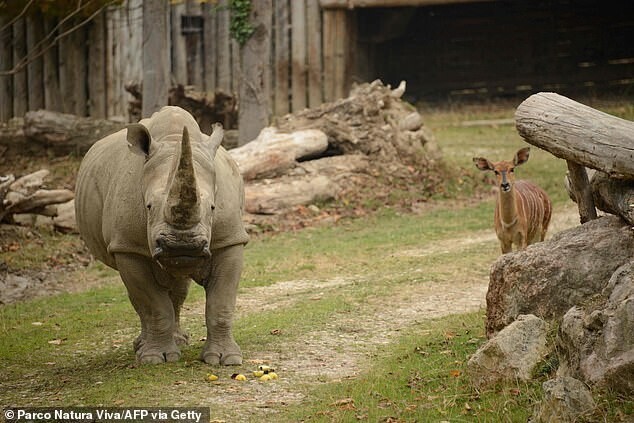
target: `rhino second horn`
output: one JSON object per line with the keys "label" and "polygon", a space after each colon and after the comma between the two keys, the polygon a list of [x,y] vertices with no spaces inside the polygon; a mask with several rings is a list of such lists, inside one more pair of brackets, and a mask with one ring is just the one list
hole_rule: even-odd
{"label": "rhino second horn", "polygon": [[198,194],[195,173],[193,163],[192,151],[187,127],[184,127],[181,143],[175,158],[175,164],[176,168],[173,179],[170,185],[166,202],[165,215],[166,222],[179,229],[186,229],[192,227],[200,221],[200,211]]}

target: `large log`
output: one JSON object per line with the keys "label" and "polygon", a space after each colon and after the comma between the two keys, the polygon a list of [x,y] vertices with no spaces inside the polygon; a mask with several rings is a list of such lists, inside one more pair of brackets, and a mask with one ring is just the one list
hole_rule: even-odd
{"label": "large log", "polygon": [[0,221],[13,222],[13,215],[25,213],[36,214],[53,217],[58,215],[57,204],[68,202],[74,198],[74,194],[71,190],[63,189],[48,190],[42,188],[44,180],[49,174],[48,170],[42,169],[42,170],[26,175],[16,180],[13,175],[4,176],[0,176]]}
{"label": "large log", "polygon": [[519,133],[527,142],[550,152],[557,157],[608,173],[611,177],[625,179],[634,179],[634,123],[597,110],[554,93],[538,93],[530,97],[520,104],[515,113],[516,126]]}
{"label": "large log", "polygon": [[63,155],[71,153],[84,154],[94,142],[123,128],[126,124],[109,120],[90,118],[44,110],[26,112],[24,119],[24,134],[28,141],[34,141],[52,150],[54,154]]}
{"label": "large log", "polygon": [[245,187],[246,212],[256,214],[275,214],[290,207],[309,204],[335,198],[345,184],[345,179],[351,174],[365,171],[369,166],[369,161],[366,155],[353,155],[326,157],[301,163],[286,176],[279,178],[248,183]]}
{"label": "large log", "polygon": [[326,135],[318,130],[306,130],[289,133],[279,133],[276,128],[270,127],[262,130],[256,139],[243,146],[228,151],[236,161],[245,180],[249,180],[264,177],[271,177],[279,175],[295,165],[297,160],[321,154],[328,148],[328,140]]}

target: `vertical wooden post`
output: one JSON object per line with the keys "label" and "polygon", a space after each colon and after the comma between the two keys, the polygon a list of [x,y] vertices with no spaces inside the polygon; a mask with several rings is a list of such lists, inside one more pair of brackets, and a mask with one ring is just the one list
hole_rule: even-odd
{"label": "vertical wooden post", "polygon": [[[193,85],[202,91],[203,87],[203,79],[202,40],[202,35],[201,31],[185,35],[186,52],[187,54],[186,58],[187,78],[188,84]],[[198,1],[196,2],[188,1],[187,4],[186,12],[188,16],[202,16],[202,10],[201,5]]]}
{"label": "vertical wooden post", "polygon": [[272,0],[259,0],[251,3],[251,9],[249,20],[254,29],[253,34],[241,48],[241,63],[239,99],[239,131],[238,144],[243,145],[256,138],[260,131],[268,125],[270,113],[270,50],[271,36]]}
{"label": "vertical wooden post", "polygon": [[217,71],[218,73],[217,88],[227,93],[231,93],[232,78],[231,71],[231,51],[230,20],[230,13],[228,0],[222,0],[219,2],[218,17],[218,48],[216,56],[217,60]]}
{"label": "vertical wooden post", "polygon": [[185,38],[181,31],[181,18],[186,12],[186,3],[174,3],[170,2],[169,8],[171,16],[171,61],[172,59],[171,69],[176,83],[185,85],[189,84],[187,72],[187,54]]}
{"label": "vertical wooden post", "polygon": [[[13,93],[12,80],[12,75],[0,76],[0,104],[0,122],[7,122],[13,115],[13,96],[7,93]],[[13,67],[12,52],[12,29],[10,25],[0,32],[0,71],[8,71]],[[0,15],[0,28],[3,28],[8,22],[8,18]]]}
{"label": "vertical wooden post", "polygon": [[275,74],[274,79],[274,100],[273,115],[280,116],[289,113],[289,77],[290,55],[289,46],[290,42],[289,37],[289,5],[287,0],[274,2],[275,28],[275,35],[274,70]]}
{"label": "vertical wooden post", "polygon": [[203,35],[203,90],[208,94],[212,94],[216,91],[217,81],[217,56],[218,46],[217,23],[217,9],[218,5],[214,4],[205,3],[202,5],[203,27],[204,32]]}
{"label": "vertical wooden post", "polygon": [[[60,92],[59,77],[59,51],[57,46],[52,46],[44,53],[43,58],[44,88],[44,107],[48,110],[61,112],[63,110],[62,105],[62,101]],[[44,30],[45,34],[51,34],[57,23],[54,18],[46,18],[44,21]]]}
{"label": "vertical wooden post", "polygon": [[307,56],[306,47],[306,9],[305,0],[293,0],[291,3],[291,14],[292,68],[292,111],[298,111],[304,109],[307,103],[306,83],[307,67],[306,60]]}
{"label": "vertical wooden post", "polygon": [[93,21],[89,29],[88,37],[90,48],[88,52],[88,109],[90,117],[105,119],[107,116],[105,84],[106,86],[106,43],[105,12],[101,12]]}
{"label": "vertical wooden post", "polygon": [[[26,67],[25,67],[13,74],[13,116],[19,117],[23,117],[28,109],[28,91]],[[26,36],[25,19],[21,18],[12,24],[13,30],[13,63],[15,64],[24,59],[27,53],[26,44]]]}
{"label": "vertical wooden post", "polygon": [[324,101],[332,101],[343,97],[345,92],[346,50],[346,46],[347,40],[346,11],[339,9],[331,9],[323,11],[323,34],[324,40],[323,45],[324,67]]}
{"label": "vertical wooden post", "polygon": [[[44,108],[44,97],[43,62],[41,56],[32,60],[27,66],[28,92],[28,101],[30,110],[36,110]],[[26,20],[26,37],[27,51],[31,54],[36,54],[40,52],[36,47],[37,43],[42,40],[44,35],[43,30],[43,16],[39,13],[35,13],[28,16]]]}
{"label": "vertical wooden post", "polygon": [[585,167],[570,160],[566,160],[569,173],[569,177],[571,184],[571,190],[575,197],[578,206],[580,217],[580,221],[582,224],[597,218],[592,192]]}
{"label": "vertical wooden post", "polygon": [[143,38],[144,42],[143,49],[143,94],[142,117],[148,117],[163,106],[168,105],[170,67],[169,54],[168,25],[168,18],[169,8],[168,3],[163,0],[144,0],[143,5]]}
{"label": "vertical wooden post", "polygon": [[322,63],[322,49],[321,45],[322,35],[322,29],[320,11],[319,0],[306,0],[306,24],[307,40],[308,96],[308,106],[312,108],[319,106],[323,102]]}

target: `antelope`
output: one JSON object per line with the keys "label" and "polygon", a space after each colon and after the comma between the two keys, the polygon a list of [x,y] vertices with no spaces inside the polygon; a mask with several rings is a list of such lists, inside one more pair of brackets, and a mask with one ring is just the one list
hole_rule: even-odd
{"label": "antelope", "polygon": [[544,240],[548,227],[552,211],[551,201],[545,191],[536,185],[526,180],[515,181],[514,174],[514,168],[528,161],[530,148],[526,147],[518,150],[512,162],[508,161],[492,162],[482,157],[474,157],[473,160],[477,168],[483,171],[491,171],[495,173],[499,190],[497,197],[494,218],[495,229],[503,254],[512,251],[512,245],[515,244],[516,249],[525,249],[528,245]]}

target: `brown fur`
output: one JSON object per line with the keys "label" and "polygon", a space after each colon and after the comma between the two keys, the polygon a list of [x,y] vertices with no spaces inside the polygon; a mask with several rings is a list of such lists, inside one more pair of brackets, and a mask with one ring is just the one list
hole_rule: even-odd
{"label": "brown fur", "polygon": [[544,240],[552,213],[552,206],[547,194],[538,186],[528,181],[523,180],[515,181],[514,168],[526,162],[529,157],[529,147],[518,150],[513,161],[491,162],[485,158],[480,157],[472,159],[479,169],[485,171],[489,170],[495,172],[499,189],[494,217],[495,228],[503,253],[511,252],[513,243],[519,249],[525,249],[528,245]]}

